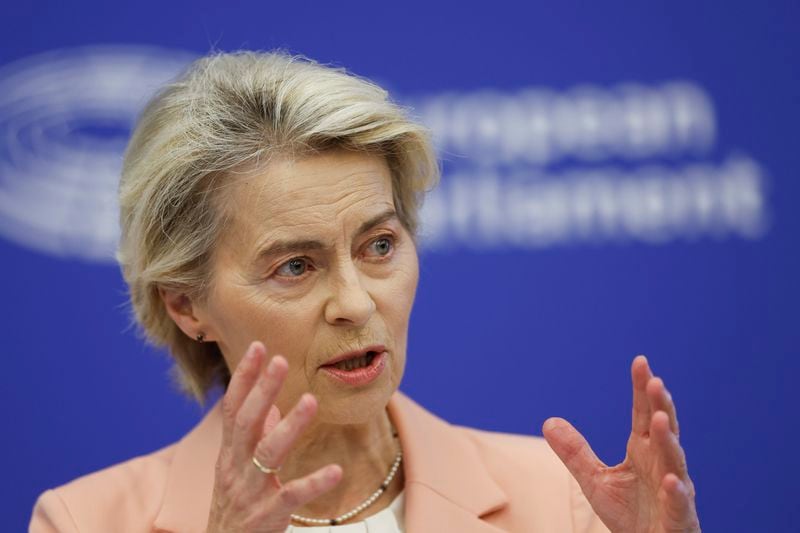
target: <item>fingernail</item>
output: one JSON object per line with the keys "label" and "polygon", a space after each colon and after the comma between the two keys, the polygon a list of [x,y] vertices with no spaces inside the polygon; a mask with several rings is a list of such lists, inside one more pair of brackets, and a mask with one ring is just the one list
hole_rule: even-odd
{"label": "fingernail", "polygon": [[543,425],[543,429],[544,431],[548,431],[556,428],[558,425],[557,421],[552,418],[550,418],[545,421]]}
{"label": "fingernail", "polygon": [[249,362],[253,360],[255,358],[256,352],[253,345],[251,345],[248,349],[245,354],[245,360]]}
{"label": "fingernail", "polygon": [[311,407],[312,402],[311,399],[311,395],[307,393],[304,393],[300,401],[300,406],[303,411],[308,411]]}

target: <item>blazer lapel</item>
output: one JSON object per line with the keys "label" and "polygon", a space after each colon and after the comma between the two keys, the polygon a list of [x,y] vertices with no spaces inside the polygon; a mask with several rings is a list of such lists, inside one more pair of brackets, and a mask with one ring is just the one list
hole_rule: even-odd
{"label": "blazer lapel", "polygon": [[176,444],[176,448],[169,470],[163,502],[154,524],[155,531],[184,532],[202,532],[206,530],[214,483],[216,461],[221,446],[222,428],[221,402],[217,402],[196,427]]}
{"label": "blazer lapel", "polygon": [[485,521],[481,518],[504,507],[508,504],[507,496],[490,476],[476,447],[468,437],[449,424],[430,413],[401,393],[396,393],[389,404],[389,413],[398,431],[404,452],[405,494],[406,507],[405,514],[406,528],[409,533],[456,531],[463,533],[497,533],[503,531]]}

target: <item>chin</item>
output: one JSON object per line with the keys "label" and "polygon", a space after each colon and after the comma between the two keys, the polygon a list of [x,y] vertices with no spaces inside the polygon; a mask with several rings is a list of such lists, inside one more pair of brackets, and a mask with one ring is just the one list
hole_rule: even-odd
{"label": "chin", "polygon": [[314,392],[319,402],[317,421],[321,423],[343,425],[356,425],[363,424],[383,415],[391,397],[399,386],[400,376],[386,367],[386,371],[373,382],[363,386],[352,386],[340,383],[327,376],[321,376],[325,382],[323,386]]}

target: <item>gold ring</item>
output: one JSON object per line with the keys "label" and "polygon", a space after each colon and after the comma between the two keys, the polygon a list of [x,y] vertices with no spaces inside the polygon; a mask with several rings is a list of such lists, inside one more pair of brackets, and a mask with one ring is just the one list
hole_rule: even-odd
{"label": "gold ring", "polygon": [[280,466],[273,468],[267,467],[261,464],[258,460],[255,455],[252,458],[253,464],[262,472],[265,474],[275,474],[280,471]]}

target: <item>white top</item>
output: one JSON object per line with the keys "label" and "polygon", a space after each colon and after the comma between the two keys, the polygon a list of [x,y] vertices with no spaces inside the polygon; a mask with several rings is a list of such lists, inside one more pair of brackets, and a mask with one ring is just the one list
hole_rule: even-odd
{"label": "white top", "polygon": [[286,533],[404,533],[404,493],[402,490],[388,507],[362,521],[341,525],[331,526],[311,527],[295,526],[291,525],[287,528]]}

